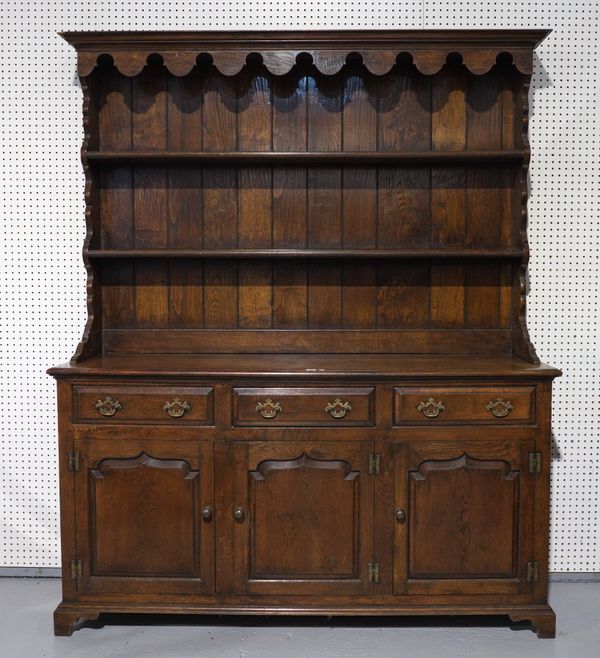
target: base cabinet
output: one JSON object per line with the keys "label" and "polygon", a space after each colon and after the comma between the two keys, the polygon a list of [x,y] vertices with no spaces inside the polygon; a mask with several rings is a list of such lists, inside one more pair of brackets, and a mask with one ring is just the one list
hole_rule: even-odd
{"label": "base cabinet", "polygon": [[[80,593],[212,594],[215,590],[215,555],[221,534],[233,533],[233,560],[230,566],[238,594],[283,595],[372,595],[374,583],[381,577],[375,564],[374,513],[376,487],[382,486],[373,468],[374,442],[236,442],[233,447],[235,457],[232,472],[216,472],[216,479],[232,477],[235,492],[231,502],[223,501],[222,528],[215,522],[212,442],[201,441],[121,439],[117,441],[94,438],[76,440],[79,468],[75,478],[77,552],[87,558],[81,561],[78,589]],[[530,565],[533,559],[533,477],[528,468],[533,441],[439,441],[396,442],[393,447],[394,506],[386,517],[394,533],[393,593],[399,595],[531,594]]]}
{"label": "base cabinet", "polygon": [[[527,423],[487,426],[431,418],[428,425],[393,427],[393,386],[378,387],[372,427],[343,425],[337,432],[328,427],[236,427],[233,422],[230,388],[222,386],[216,390],[215,425],[191,424],[172,425],[100,419],[94,426],[78,418],[61,429],[63,525],[63,549],[69,574],[64,581],[64,599],[57,611],[56,633],[70,633],[75,619],[92,617],[101,611],[347,614],[432,614],[441,609],[456,614],[509,614],[515,619],[533,620],[545,635],[551,634],[554,614],[545,602],[547,581],[540,577],[543,543],[536,539],[537,505],[546,501],[549,452],[534,418],[527,417]],[[68,385],[59,389],[66,406],[77,401]],[[124,405],[116,390],[110,399],[121,401],[122,412],[135,413]],[[317,412],[327,405],[315,393]]]}

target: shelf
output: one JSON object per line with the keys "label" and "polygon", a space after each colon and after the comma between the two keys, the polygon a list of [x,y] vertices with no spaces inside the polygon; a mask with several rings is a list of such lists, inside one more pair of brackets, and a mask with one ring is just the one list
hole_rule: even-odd
{"label": "shelf", "polygon": [[276,152],[272,151],[254,152],[193,152],[171,151],[87,151],[87,159],[92,162],[157,164],[178,163],[221,165],[309,165],[317,167],[327,165],[357,165],[440,164],[457,165],[473,163],[482,164],[518,163],[523,161],[529,153],[525,150],[497,150],[499,151],[414,152],[410,153],[388,152]]}
{"label": "shelf", "polygon": [[387,378],[425,377],[444,378],[459,377],[482,378],[507,376],[524,378],[558,376],[560,371],[543,364],[536,365],[509,355],[460,354],[231,354],[130,354],[96,355],[77,364],[51,368],[48,372],[55,376],[103,375],[108,376],[171,376],[216,377],[220,378],[268,376],[275,377],[299,377],[321,379],[344,377],[362,378],[366,377]]}
{"label": "shelf", "polygon": [[166,248],[168,249],[112,249],[88,250],[87,255],[93,259],[138,258],[319,258],[370,258],[374,259],[383,258],[413,259],[456,258],[522,258],[524,251],[516,249],[461,249],[457,250],[437,249],[410,250],[388,249],[250,249],[205,250]]}

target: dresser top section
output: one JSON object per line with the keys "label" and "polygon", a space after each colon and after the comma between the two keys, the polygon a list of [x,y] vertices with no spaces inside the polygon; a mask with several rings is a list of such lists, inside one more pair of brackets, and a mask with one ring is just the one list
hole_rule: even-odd
{"label": "dresser top section", "polygon": [[259,31],[209,32],[175,31],[64,32],[60,35],[78,50],[78,74],[85,76],[91,73],[102,55],[111,55],[116,67],[125,75],[132,76],[141,72],[149,55],[160,55],[167,69],[174,75],[180,76],[188,74],[199,60],[211,61],[224,75],[234,75],[240,71],[249,55],[258,55],[267,69],[275,75],[285,75],[300,60],[310,58],[320,73],[334,75],[349,61],[359,56],[368,70],[375,75],[383,75],[391,69],[399,56],[410,56],[419,72],[430,75],[439,71],[449,55],[458,54],[467,68],[474,74],[484,74],[492,68],[498,56],[509,56],[518,70],[526,75],[532,72],[532,50],[549,34],[550,30],[406,30],[316,31]]}
{"label": "dresser top section", "polygon": [[485,378],[489,377],[524,378],[547,378],[559,376],[562,371],[544,364],[537,365],[511,356],[449,355],[345,354],[298,354],[294,355],[274,354],[214,354],[210,355],[192,354],[123,354],[115,355],[95,356],[73,365],[66,365],[52,368],[47,372],[56,377],[148,376],[167,377],[246,378],[295,377],[310,379],[324,379],[338,377],[359,379],[366,378],[388,379],[417,378]]}
{"label": "dresser top section", "polygon": [[88,278],[88,322],[74,359],[80,368],[52,370],[56,376],[259,377],[351,378],[470,377],[553,377],[558,371],[510,360],[509,354],[539,364],[525,326],[527,246],[528,90],[535,46],[548,34],[543,30],[388,30],[382,31],[244,32],[76,32],[62,35],[78,52],[78,71],[82,75],[87,235],[83,252]]}

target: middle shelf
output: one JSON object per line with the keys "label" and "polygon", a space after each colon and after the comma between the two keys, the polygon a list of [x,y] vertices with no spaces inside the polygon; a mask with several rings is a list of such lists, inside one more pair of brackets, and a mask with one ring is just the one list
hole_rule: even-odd
{"label": "middle shelf", "polygon": [[[89,218],[94,228],[90,258],[184,257],[215,258],[451,258],[522,257],[524,247],[519,227],[512,220],[523,204],[524,182],[522,166],[483,162],[465,166],[462,151],[452,155],[460,165],[382,166],[356,163],[351,166],[275,166],[269,159],[279,155],[266,152],[246,155],[245,165],[205,166],[176,160],[163,162],[164,152],[155,152],[150,163],[104,162],[89,175],[88,208],[98,207],[97,215]],[[405,157],[400,154],[370,153],[364,156]],[[357,155],[333,153],[332,158]],[[140,154],[122,153],[124,159]],[[315,154],[290,154],[310,157]]]}
{"label": "middle shelf", "polygon": [[231,249],[221,250],[164,248],[166,249],[90,249],[86,252],[91,259],[130,258],[286,258],[313,258],[342,259],[365,258],[375,259],[382,258],[408,259],[419,258],[428,259],[459,258],[522,258],[525,252],[521,249],[360,249]]}

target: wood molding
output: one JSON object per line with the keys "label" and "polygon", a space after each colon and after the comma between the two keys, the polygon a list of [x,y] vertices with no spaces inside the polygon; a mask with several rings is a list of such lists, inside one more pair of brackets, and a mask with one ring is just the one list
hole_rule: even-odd
{"label": "wood molding", "polygon": [[509,462],[501,460],[483,460],[470,457],[467,453],[463,453],[460,457],[448,460],[428,460],[421,463],[417,471],[410,471],[411,478],[415,480],[426,480],[429,472],[452,470],[464,468],[470,468],[486,470],[500,470],[504,471],[506,480],[511,480],[518,476],[518,471],[512,471]]}
{"label": "wood molding", "polygon": [[333,354],[352,353],[416,353],[509,354],[512,333],[505,330],[448,330],[444,331],[426,330],[417,331],[409,330],[388,331],[382,330],[307,330],[280,331],[275,330],[141,330],[109,330],[104,332],[105,348],[106,353],[226,353],[272,353],[275,346],[280,353],[329,353]]}
{"label": "wood molding", "polygon": [[382,76],[394,66],[399,56],[408,56],[421,73],[432,76],[441,69],[450,55],[459,54],[465,66],[477,76],[488,72],[500,58],[508,58],[522,74],[532,73],[532,49],[550,33],[546,30],[423,30],[367,31],[284,32],[84,32],[65,32],[60,35],[78,50],[78,75],[85,77],[91,73],[103,55],[110,56],[114,64],[124,75],[134,76],[140,73],[150,55],[159,55],[172,75],[183,76],[189,73],[199,60],[211,61],[224,75],[235,75],[243,68],[249,58],[257,55],[264,66],[275,75],[285,75],[299,60],[310,60],[323,75],[334,75],[348,62],[359,57],[369,72]]}
{"label": "wood molding", "polygon": [[250,472],[250,476],[255,480],[264,480],[272,472],[305,468],[310,469],[333,470],[339,470],[342,474],[344,480],[352,480],[358,476],[358,471],[352,471],[351,466],[348,462],[340,460],[322,459],[316,459],[303,452],[298,458],[291,460],[267,460],[263,461],[257,466],[256,470]]}
{"label": "wood molding", "polygon": [[184,480],[192,480],[198,477],[198,470],[192,470],[189,463],[185,460],[167,459],[157,459],[152,457],[144,452],[142,452],[137,457],[125,458],[112,458],[104,459],[90,472],[95,479],[104,479],[106,475],[112,471],[134,469],[141,467],[145,467],[166,470],[181,470]]}

